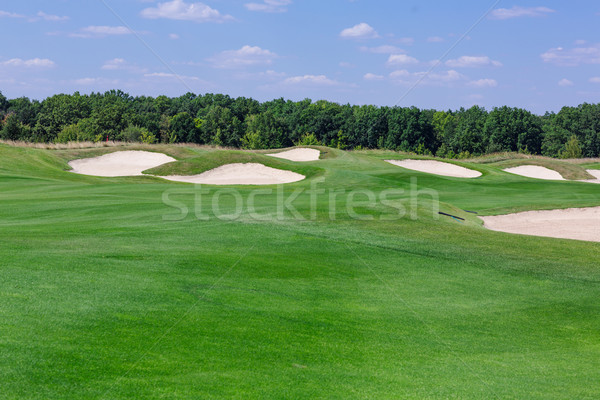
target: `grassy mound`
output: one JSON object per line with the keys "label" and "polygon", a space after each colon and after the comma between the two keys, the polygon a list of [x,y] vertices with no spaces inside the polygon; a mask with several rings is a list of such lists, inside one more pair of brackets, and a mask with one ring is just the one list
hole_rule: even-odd
{"label": "grassy mound", "polygon": [[322,172],[320,168],[279,159],[261,154],[243,151],[227,150],[216,150],[212,151],[205,151],[200,154],[144,171],[145,174],[161,176],[176,175],[184,175],[186,176],[199,174],[227,164],[238,163],[259,163],[273,168],[292,171],[299,173],[307,177],[313,177]]}

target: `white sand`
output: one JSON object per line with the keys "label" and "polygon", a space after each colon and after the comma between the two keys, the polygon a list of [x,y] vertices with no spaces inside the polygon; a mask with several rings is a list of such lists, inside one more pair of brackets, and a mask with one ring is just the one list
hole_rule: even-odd
{"label": "white sand", "polygon": [[504,171],[514,174],[526,177],[545,180],[565,180],[559,173],[553,170],[539,166],[525,165],[516,167],[504,169]]}
{"label": "white sand", "polygon": [[72,168],[71,172],[88,175],[107,177],[132,176],[139,176],[145,170],[159,166],[163,164],[176,161],[175,159],[164,154],[144,151],[120,151],[111,153],[98,157],[75,160],[68,163]]}
{"label": "white sand", "polygon": [[586,171],[597,179],[600,180],[600,170],[588,170]]}
{"label": "white sand", "polygon": [[548,237],[572,239],[588,241],[600,242],[600,207],[583,208],[543,211],[532,211],[506,215],[482,217],[485,227],[491,230],[519,234]]}
{"label": "white sand", "polygon": [[162,176],[161,178],[173,181],[200,184],[223,185],[262,185],[279,184],[295,182],[305,179],[305,176],[294,172],[272,168],[256,163],[237,163],[224,165],[198,175],[188,176]]}
{"label": "white sand", "polygon": [[595,179],[583,180],[580,181],[590,183],[600,184],[600,170],[587,170],[587,172],[591,175],[595,177]]}
{"label": "white sand", "polygon": [[320,151],[315,149],[305,148],[298,148],[278,153],[268,154],[266,156],[270,156],[290,160],[290,161],[301,162],[314,161],[319,160],[320,156]]}
{"label": "white sand", "polygon": [[408,169],[427,173],[451,177],[470,178],[475,178],[481,176],[481,172],[469,169],[449,163],[431,160],[412,160],[409,159],[405,160],[386,160],[386,162]]}

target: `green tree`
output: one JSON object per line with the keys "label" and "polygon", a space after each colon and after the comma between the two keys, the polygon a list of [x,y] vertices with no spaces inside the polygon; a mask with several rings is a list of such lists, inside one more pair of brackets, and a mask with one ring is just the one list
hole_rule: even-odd
{"label": "green tree", "polygon": [[200,143],[200,139],[201,131],[196,126],[194,119],[191,115],[186,112],[181,112],[172,117],[170,122],[171,134],[170,142],[175,142]]}
{"label": "green tree", "polygon": [[130,125],[122,131],[119,136],[120,140],[128,142],[141,142],[144,135],[148,135],[148,130],[142,127],[134,125]]}
{"label": "green tree", "polygon": [[0,117],[4,116],[5,112],[8,110],[9,104],[8,100],[7,99],[2,93],[0,90]]}
{"label": "green tree", "polygon": [[26,136],[27,131],[16,115],[11,113],[7,115],[3,124],[3,128],[0,132],[0,138],[7,140],[25,140],[29,139]]}
{"label": "green tree", "polygon": [[242,139],[242,147],[249,149],[266,149],[287,147],[292,145],[285,133],[283,124],[269,110],[260,114],[249,116],[246,121],[246,133]]}
{"label": "green tree", "polygon": [[[320,146],[321,144],[317,139],[315,135],[311,133],[307,133],[295,144],[298,146]],[[340,135],[342,131],[340,129]]]}
{"label": "green tree", "polygon": [[64,127],[59,133],[54,142],[61,143],[65,143],[77,141],[80,135],[79,128],[77,124],[72,124]]}
{"label": "green tree", "polygon": [[580,143],[576,135],[572,135],[570,139],[565,143],[564,150],[560,152],[560,158],[567,159],[582,158],[582,151]]}
{"label": "green tree", "polygon": [[474,106],[466,110],[462,109],[457,113],[457,124],[454,135],[449,144],[450,150],[458,154],[465,152],[472,154],[479,155],[484,153],[488,147],[488,141],[484,131],[484,125],[488,115],[485,109],[478,106]]}
{"label": "green tree", "polygon": [[526,149],[532,153],[539,154],[541,150],[542,140],[542,124],[540,118],[523,109],[515,108],[505,107],[495,108],[490,112],[485,122],[484,129],[484,135],[488,141],[488,152],[501,151],[523,151]]}
{"label": "green tree", "polygon": [[239,147],[241,143],[241,138],[244,133],[244,127],[242,122],[232,113],[230,109],[219,105],[213,105],[208,110],[206,114],[202,119],[200,139],[200,143],[209,143],[231,147]]}

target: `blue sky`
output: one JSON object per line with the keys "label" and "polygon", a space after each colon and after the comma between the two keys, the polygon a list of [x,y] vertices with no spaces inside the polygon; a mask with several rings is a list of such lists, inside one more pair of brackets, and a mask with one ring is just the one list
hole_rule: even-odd
{"label": "blue sky", "polygon": [[451,109],[479,104],[487,108],[504,105],[523,107],[535,112],[558,111],[561,106],[600,101],[600,3],[596,1],[497,1],[467,0],[445,1],[322,0],[158,0],[32,0],[22,2],[0,1],[0,22],[3,44],[0,48],[0,90],[9,98],[24,96],[39,99],[58,93],[103,91],[118,88],[135,95],[159,95],[178,96],[189,91],[197,93],[222,93],[265,100],[281,97],[297,100],[305,98],[325,99],[342,103],[413,106],[424,108]]}

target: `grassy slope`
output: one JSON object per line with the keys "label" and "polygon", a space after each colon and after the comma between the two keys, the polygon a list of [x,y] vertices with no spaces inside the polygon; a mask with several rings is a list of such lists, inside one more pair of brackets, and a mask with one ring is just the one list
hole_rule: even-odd
{"label": "grassy slope", "polygon": [[223,165],[235,163],[259,163],[274,168],[289,170],[300,173],[308,177],[313,177],[319,173],[320,169],[318,168],[264,155],[250,152],[231,150],[224,150],[220,151],[205,151],[192,157],[188,157],[182,160],[164,165],[145,171],[148,174],[161,176],[174,175],[195,175],[218,167]]}
{"label": "grassy slope", "polygon": [[[246,215],[235,221],[199,221],[191,215],[181,221],[163,221],[175,211],[161,203],[163,191],[192,187],[149,178],[92,178],[63,172],[72,153],[0,147],[0,313],[3,323],[0,332],[0,397],[9,399],[210,398],[594,398],[600,390],[600,325],[598,244],[564,240],[518,236],[486,231],[468,213],[466,223],[431,218],[429,202],[424,198],[417,222],[405,217],[395,221],[355,221],[345,216],[343,200],[338,200],[336,221],[330,221],[322,199],[316,221],[253,221]],[[476,165],[485,175],[475,180],[444,178],[405,171],[369,155],[336,152],[336,156],[311,165],[324,169],[324,189],[368,189],[409,188],[410,177],[417,177],[419,186],[438,189],[444,210],[459,214],[462,207],[490,214],[515,209],[600,205],[598,186],[568,182],[541,182],[505,174],[493,165]],[[258,196],[262,212],[275,211],[275,196]],[[309,196],[301,195],[294,204],[306,216]],[[286,192],[309,187],[311,180],[286,185]],[[365,207],[360,212],[377,216],[383,209]],[[230,197],[222,197],[222,211],[233,207]],[[192,192],[178,198],[191,206]],[[243,197],[252,189],[240,188]]]}

